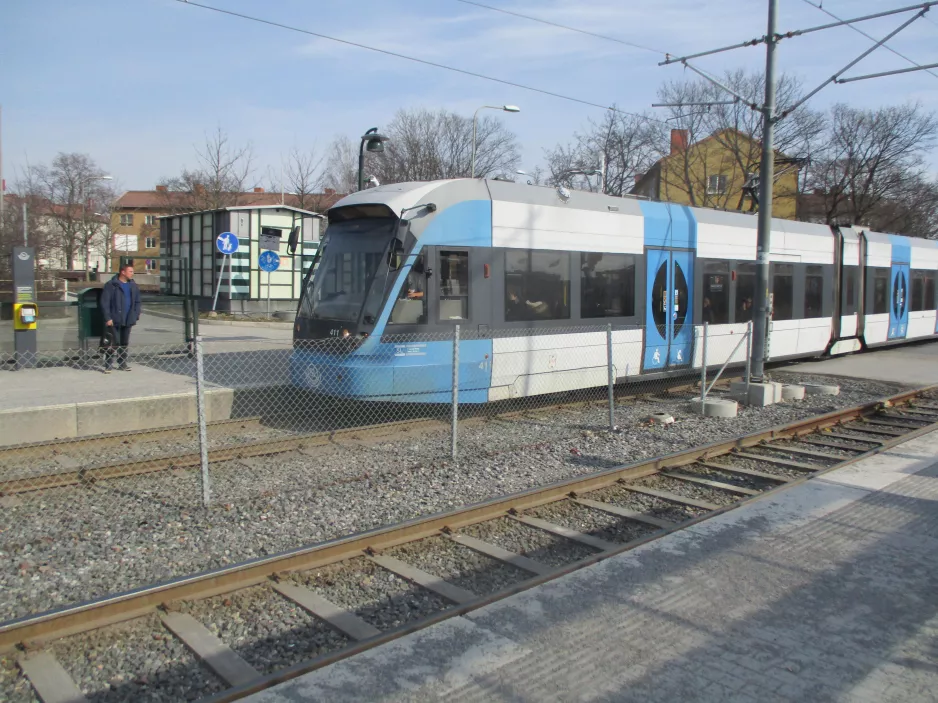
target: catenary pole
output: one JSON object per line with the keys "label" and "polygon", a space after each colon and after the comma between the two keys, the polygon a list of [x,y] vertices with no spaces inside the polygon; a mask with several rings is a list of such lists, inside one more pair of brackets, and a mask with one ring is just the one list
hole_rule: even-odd
{"label": "catenary pole", "polygon": [[775,76],[775,67],[777,0],[769,0],[766,45],[765,99],[762,107],[763,121],[762,151],[760,169],[757,253],[757,269],[753,326],[752,363],[751,373],[754,380],[761,381],[764,373],[769,305],[768,287],[769,283],[769,258],[772,216],[774,169]]}

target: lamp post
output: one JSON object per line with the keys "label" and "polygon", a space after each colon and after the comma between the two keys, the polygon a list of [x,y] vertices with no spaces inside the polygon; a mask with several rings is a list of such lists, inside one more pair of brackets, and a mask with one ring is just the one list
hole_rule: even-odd
{"label": "lamp post", "polygon": [[514,105],[492,106],[486,105],[478,108],[475,112],[473,118],[472,146],[471,169],[471,178],[475,178],[476,152],[476,143],[477,121],[478,112],[483,109],[494,109],[512,113],[516,113],[520,112],[520,108]]}
{"label": "lamp post", "polygon": [[365,150],[374,153],[379,153],[384,151],[384,142],[389,141],[388,137],[378,133],[378,128],[371,128],[361,137],[358,170],[358,191],[363,190],[364,186],[363,176],[364,160],[364,154]]}
{"label": "lamp post", "polygon": [[[585,170],[575,169],[563,172],[560,177],[561,183],[567,179],[567,177],[572,176],[580,175],[588,177],[598,175],[604,180],[604,171],[601,169],[595,169]],[[604,188],[604,183],[600,183],[603,190]]]}

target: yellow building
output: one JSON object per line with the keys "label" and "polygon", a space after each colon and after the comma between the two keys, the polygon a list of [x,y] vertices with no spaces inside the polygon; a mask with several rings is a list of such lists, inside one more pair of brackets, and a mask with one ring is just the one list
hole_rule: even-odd
{"label": "yellow building", "polygon": [[[671,133],[670,153],[658,161],[638,179],[631,193],[652,199],[702,207],[751,212],[758,210],[758,190],[751,187],[757,180],[761,151],[761,142],[733,129],[722,130],[691,144],[686,130],[673,129]],[[774,218],[796,219],[797,210],[798,176],[801,161],[776,152],[773,211]]]}
{"label": "yellow building", "polygon": [[148,274],[158,274],[160,249],[159,236],[160,232],[159,217],[170,214],[172,203],[171,197],[175,193],[168,193],[165,187],[159,185],[155,191],[126,191],[113,205],[111,226],[114,244],[112,254],[111,271],[117,271],[121,257],[133,260],[135,273]]}

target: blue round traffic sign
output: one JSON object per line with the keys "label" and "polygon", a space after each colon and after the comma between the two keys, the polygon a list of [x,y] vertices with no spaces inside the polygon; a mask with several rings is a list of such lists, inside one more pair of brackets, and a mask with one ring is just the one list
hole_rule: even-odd
{"label": "blue round traffic sign", "polygon": [[216,246],[219,252],[225,255],[230,255],[237,252],[239,244],[237,236],[230,232],[222,232],[216,239]]}
{"label": "blue round traffic sign", "polygon": [[269,273],[278,269],[280,264],[280,257],[276,252],[269,250],[264,250],[259,256],[258,262],[261,270]]}

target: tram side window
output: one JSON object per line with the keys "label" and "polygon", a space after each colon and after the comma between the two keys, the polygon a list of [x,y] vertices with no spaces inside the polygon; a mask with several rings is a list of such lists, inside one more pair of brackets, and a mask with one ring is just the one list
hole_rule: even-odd
{"label": "tram side window", "polygon": [[390,319],[391,324],[425,324],[427,320],[426,279],[424,256],[420,255],[415,261],[408,273],[397,295]]}
{"label": "tram side window", "polygon": [[884,314],[888,313],[889,288],[889,276],[890,272],[888,268],[875,268],[873,271],[873,297],[872,314]]}
{"label": "tram side window", "polygon": [[582,318],[622,317],[634,315],[635,287],[635,257],[626,254],[580,253],[581,292],[580,309]]}
{"label": "tram side window", "polygon": [[730,305],[729,286],[729,264],[722,262],[704,262],[703,267],[703,284],[702,321],[711,324],[725,324],[729,322],[729,309]]}
{"label": "tram side window", "polygon": [[743,263],[737,265],[735,308],[735,323],[752,321],[755,297],[756,275],[756,263]]}
{"label": "tram side window", "polygon": [[774,320],[793,320],[793,301],[794,293],[793,278],[794,270],[792,264],[774,264],[772,287],[772,301],[773,309],[772,316]]}
{"label": "tram side window", "polygon": [[842,314],[846,315],[856,313],[857,283],[860,268],[852,266],[844,266],[842,270],[842,276],[843,286],[841,302],[842,304]]}
{"label": "tram side window", "polygon": [[925,305],[927,310],[932,310],[936,309],[936,277],[938,277],[938,272],[931,271],[927,273],[925,280]]}
{"label": "tram side window", "polygon": [[464,320],[469,318],[469,287],[468,252],[442,250],[440,254],[440,292],[439,313],[441,321],[454,320]]}
{"label": "tram side window", "polygon": [[570,319],[570,255],[566,252],[527,250],[506,250],[505,255],[505,318],[506,322]]}
{"label": "tram side window", "polygon": [[804,319],[823,317],[823,300],[824,280],[823,267],[816,265],[809,265],[806,269],[805,284],[804,315]]}
{"label": "tram side window", "polygon": [[930,305],[926,305],[926,278],[928,272],[916,270],[911,270],[911,296],[910,311],[922,311],[929,309]]}

